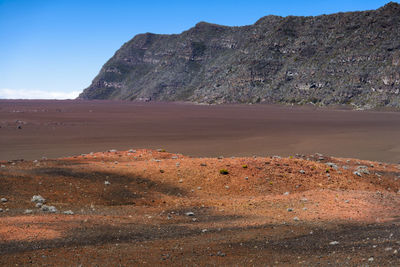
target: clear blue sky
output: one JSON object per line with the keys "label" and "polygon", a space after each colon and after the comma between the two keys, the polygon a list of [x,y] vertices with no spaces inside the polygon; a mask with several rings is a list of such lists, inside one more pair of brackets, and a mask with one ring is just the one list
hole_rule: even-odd
{"label": "clear blue sky", "polygon": [[246,0],[158,1],[112,0],[108,1],[96,0],[0,0],[0,98],[62,98],[74,96],[80,91],[89,85],[102,66],[122,44],[137,34],[145,32],[162,33],[179,33],[193,26],[200,20],[225,25],[251,25],[261,17],[271,14],[283,16],[292,15],[311,15],[328,14],[337,12],[375,9],[389,2],[377,0],[296,1],[284,0],[276,1]]}

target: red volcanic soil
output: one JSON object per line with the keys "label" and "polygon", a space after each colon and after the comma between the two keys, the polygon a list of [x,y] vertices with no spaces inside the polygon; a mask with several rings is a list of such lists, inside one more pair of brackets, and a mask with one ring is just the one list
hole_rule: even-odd
{"label": "red volcanic soil", "polygon": [[400,162],[400,113],[318,109],[303,107],[287,107],[268,105],[226,105],[216,106],[168,103],[139,103],[115,101],[28,101],[0,100],[0,160],[26,159],[30,160],[39,159],[43,156],[50,158],[64,157],[94,151],[104,151],[111,149],[127,150],[131,147],[156,149],[162,147],[169,151],[194,156],[260,156],[306,154],[321,153],[338,156],[396,163]]}
{"label": "red volcanic soil", "polygon": [[[161,265],[182,266],[205,266],[226,265],[231,266],[298,265],[362,265],[391,266],[400,265],[400,165],[352,159],[327,157],[322,155],[298,156],[284,158],[272,157],[202,158],[151,150],[105,152],[51,160],[2,162],[0,170],[0,196],[8,200],[0,205],[0,265],[109,266],[157,266]],[[55,213],[40,211],[31,201],[32,196],[39,194],[44,197],[47,205],[55,206],[59,210]],[[63,214],[67,210],[73,210],[73,215]],[[31,209],[32,213],[26,214],[25,209]]]}

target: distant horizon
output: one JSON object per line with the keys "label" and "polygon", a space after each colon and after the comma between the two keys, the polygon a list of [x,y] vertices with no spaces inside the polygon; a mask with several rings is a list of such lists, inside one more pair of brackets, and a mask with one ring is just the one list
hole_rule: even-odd
{"label": "distant horizon", "polygon": [[200,22],[204,22],[228,26],[242,26],[254,24],[260,18],[270,15],[283,16],[314,16],[344,12],[375,10],[392,1],[325,1],[324,3],[312,1],[250,1],[205,1],[193,3],[182,1],[171,1],[167,3],[159,0],[145,3],[134,1],[127,3],[121,0],[117,0],[112,3],[105,1],[58,1],[0,0],[0,39],[5,41],[0,44],[0,99],[75,99],[84,88],[88,87],[103,65],[123,44],[138,34],[149,32],[157,34],[178,34],[191,28]]}

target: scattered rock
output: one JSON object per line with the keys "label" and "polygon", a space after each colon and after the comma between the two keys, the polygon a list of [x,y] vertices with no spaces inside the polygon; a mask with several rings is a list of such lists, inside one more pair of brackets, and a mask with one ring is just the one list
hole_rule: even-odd
{"label": "scattered rock", "polygon": [[32,214],[33,212],[34,211],[30,209],[26,209],[24,212],[24,214]]}
{"label": "scattered rock", "polygon": [[220,251],[218,251],[217,254],[217,256],[224,257],[226,256],[226,254]]}
{"label": "scattered rock", "polygon": [[361,177],[362,177],[362,174],[360,172],[356,171],[354,171],[353,174],[358,176]]}
{"label": "scattered rock", "polygon": [[325,163],[326,165],[336,170],[338,169],[338,167],[335,163],[329,162]]}
{"label": "scattered rock", "polygon": [[289,192],[285,192],[286,193],[282,194],[286,196],[290,194]]}
{"label": "scattered rock", "polygon": [[46,200],[40,195],[34,195],[31,200],[31,202],[38,203],[46,203]]}
{"label": "scattered rock", "polygon": [[4,203],[8,201],[6,198],[2,198],[1,197],[0,202],[3,202]]}
{"label": "scattered rock", "polygon": [[3,210],[4,209],[0,208],[0,212],[3,212]]}
{"label": "scattered rock", "polygon": [[370,173],[367,166],[358,166],[356,170],[357,171],[362,174],[370,174]]}
{"label": "scattered rock", "polygon": [[186,212],[185,215],[188,216],[193,216],[196,215],[192,212]]}
{"label": "scattered rock", "polygon": [[288,208],[287,210],[288,212],[292,212],[294,210],[292,208]]}
{"label": "scattered rock", "polygon": [[64,211],[63,214],[68,215],[74,215],[74,212],[71,210],[66,210],[68,211]]}
{"label": "scattered rock", "polygon": [[297,217],[294,217],[293,219],[294,221],[298,221],[301,220]]}
{"label": "scattered rock", "polygon": [[337,245],[340,243],[337,241],[333,241],[328,244],[330,245]]}
{"label": "scattered rock", "polygon": [[43,204],[44,203],[39,202],[37,203],[36,203],[35,207],[37,208],[41,208]]}
{"label": "scattered rock", "polygon": [[300,170],[299,173],[304,174],[305,174],[305,171],[304,170]]}
{"label": "scattered rock", "polygon": [[108,181],[105,181],[104,183],[105,185],[109,185],[112,184]]}
{"label": "scattered rock", "polygon": [[41,210],[45,212],[56,213],[58,211],[54,206],[42,205]]}

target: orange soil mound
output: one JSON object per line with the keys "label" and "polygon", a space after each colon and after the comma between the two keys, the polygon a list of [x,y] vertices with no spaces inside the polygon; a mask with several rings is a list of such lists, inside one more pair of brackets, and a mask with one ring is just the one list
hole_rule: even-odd
{"label": "orange soil mound", "polygon": [[[171,258],[149,256],[136,244],[142,244],[152,253],[161,253],[174,240],[192,246],[191,239],[197,237],[199,249],[207,249],[211,244],[219,248],[223,244],[241,244],[256,240],[265,227],[273,229],[268,232],[269,239],[282,242],[297,231],[296,237],[307,235],[310,229],[322,229],[335,232],[338,225],[377,225],[398,224],[400,213],[400,172],[399,165],[330,157],[318,155],[283,158],[276,157],[262,158],[194,158],[152,150],[139,150],[97,153],[53,160],[3,162],[0,171],[0,197],[6,197],[8,201],[0,205],[4,212],[0,213],[0,247],[3,255],[0,263],[45,263],[45,258],[37,258],[32,262],[33,254],[39,250],[50,258],[54,251],[42,251],[50,248],[64,255],[62,265],[76,263],[66,252],[66,248],[77,246],[83,255],[96,255],[111,243],[129,244],[135,241],[135,246],[122,248],[126,251],[145,254],[132,258],[117,254],[108,254],[111,258],[116,257],[128,264],[130,259],[137,263],[159,264]],[[227,264],[241,262],[246,265],[251,264],[245,253],[255,253],[259,259],[256,263],[270,263],[279,262],[276,257],[266,257],[268,249],[261,254],[237,248],[225,261],[213,260],[214,264]],[[58,214],[49,214],[38,210],[30,200],[38,193],[59,210]],[[175,264],[190,264],[193,259],[208,262],[207,257],[201,255],[183,256],[184,260]],[[321,254],[313,247],[305,263],[314,264],[312,256]],[[339,255],[330,255],[330,260],[342,260]],[[299,263],[291,256],[286,259],[288,263]],[[355,264],[361,264],[366,258],[359,256]],[[381,264],[397,262],[383,258]],[[74,215],[61,214],[66,210],[72,210]],[[24,214],[25,209],[33,209],[33,214]],[[228,174],[221,174],[220,170],[226,170]],[[349,239],[353,245],[359,241]],[[292,232],[282,229],[284,225]],[[32,244],[37,244],[37,249],[32,248]],[[393,242],[400,240],[397,235]],[[15,255],[22,256],[16,261]]]}

